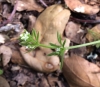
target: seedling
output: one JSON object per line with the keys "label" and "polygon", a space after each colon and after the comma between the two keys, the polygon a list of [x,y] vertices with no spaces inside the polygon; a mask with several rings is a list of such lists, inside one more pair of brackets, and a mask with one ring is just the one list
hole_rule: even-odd
{"label": "seedling", "polygon": [[63,64],[64,54],[66,50],[77,48],[91,45],[95,45],[100,44],[100,40],[92,42],[79,45],[74,46],[66,47],[65,46],[66,41],[65,40],[63,41],[61,40],[61,36],[57,31],[57,39],[59,43],[59,45],[53,44],[54,43],[49,43],[49,45],[41,44],[39,41],[39,32],[37,32],[33,29],[32,33],[31,34],[25,30],[24,33],[21,34],[19,40],[20,38],[20,44],[24,46],[26,46],[26,48],[33,50],[38,47],[43,47],[53,49],[55,49],[55,52],[53,52],[50,54],[48,54],[48,56],[57,55],[60,57],[61,67],[62,69]]}

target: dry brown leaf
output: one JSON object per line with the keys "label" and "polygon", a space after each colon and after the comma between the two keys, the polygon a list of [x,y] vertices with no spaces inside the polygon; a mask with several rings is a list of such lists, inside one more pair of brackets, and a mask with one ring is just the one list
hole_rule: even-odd
{"label": "dry brown leaf", "polygon": [[18,64],[21,65],[25,65],[26,64],[19,51],[20,50],[14,50],[12,49],[13,54],[12,55],[11,59],[12,63]]}
{"label": "dry brown leaf", "polygon": [[35,0],[18,0],[17,9],[17,11],[21,11],[25,10],[30,11],[31,10],[35,10],[39,12],[43,11],[44,8],[37,4]]}
{"label": "dry brown leaf", "polygon": [[80,57],[76,55],[72,55],[71,57],[67,58],[65,58],[63,68],[62,70],[64,75],[70,86],[71,87],[100,87],[100,68],[96,65],[92,63],[89,62],[83,58]]}
{"label": "dry brown leaf", "polygon": [[26,47],[22,47],[21,49],[20,47],[20,51],[23,57],[23,58],[28,65],[32,68],[38,71],[43,72],[52,72],[58,69],[59,67],[59,62],[60,64],[59,59],[57,56],[53,56],[49,57],[50,56],[44,56],[44,55],[43,51],[39,51],[36,56],[36,57],[33,56],[28,52],[27,51],[25,48]]}
{"label": "dry brown leaf", "polygon": [[0,43],[5,43],[6,40],[10,38],[6,35],[4,34],[2,34],[0,33]]}
{"label": "dry brown leaf", "polygon": [[10,86],[5,78],[4,78],[0,76],[0,87],[10,87]]}
{"label": "dry brown leaf", "polygon": [[[68,23],[65,29],[65,33],[66,37],[70,39],[72,41],[76,43],[78,43],[83,42],[81,40],[82,38],[80,37],[83,37],[84,32],[81,32],[83,31],[79,28],[82,27],[78,24],[71,21],[69,22]],[[80,35],[80,33],[81,33],[81,34]],[[83,33],[83,34],[82,35],[82,33]],[[79,37],[79,38],[78,39],[78,37]]]}
{"label": "dry brown leaf", "polygon": [[36,19],[36,17],[32,15],[29,15],[29,21],[27,30],[29,31],[33,31],[32,30],[35,25]]}
{"label": "dry brown leaf", "polygon": [[94,41],[96,39],[100,39],[100,24],[99,24],[95,26],[91,29],[89,30],[91,31],[87,33],[86,37],[89,42]]}
{"label": "dry brown leaf", "polygon": [[95,14],[99,12],[99,7],[97,6],[89,6],[91,5],[81,3],[80,0],[65,0],[66,5],[73,11],[80,13],[82,13],[86,14],[91,15]]}
{"label": "dry brown leaf", "polygon": [[3,66],[6,66],[10,60],[11,59],[12,51],[10,48],[4,45],[3,44],[0,48],[0,54],[2,54],[2,58]]}
{"label": "dry brown leaf", "polygon": [[38,31],[40,35],[39,41],[44,44],[48,44],[52,42],[52,43],[57,44],[58,43],[57,38],[57,32],[59,32],[59,34],[63,35],[64,30],[67,23],[69,19],[70,15],[70,11],[69,10],[64,8],[62,5],[58,4],[54,5],[53,5],[47,8],[46,9],[42,14],[41,12],[41,14],[37,19],[35,26],[36,31]]}

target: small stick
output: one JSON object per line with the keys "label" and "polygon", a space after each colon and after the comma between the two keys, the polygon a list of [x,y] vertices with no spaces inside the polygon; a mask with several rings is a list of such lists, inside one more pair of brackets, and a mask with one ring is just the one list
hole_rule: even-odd
{"label": "small stick", "polygon": [[0,28],[1,27],[12,21],[13,18],[17,8],[18,0],[16,0],[16,3],[13,10],[11,14],[6,21],[3,22],[3,24],[0,24]]}
{"label": "small stick", "polygon": [[71,21],[75,21],[74,20],[78,22],[85,23],[97,24],[100,23],[100,20],[86,20],[75,18],[71,16],[70,19]]}
{"label": "small stick", "polygon": [[39,1],[46,7],[48,7],[48,5],[42,0]]}
{"label": "small stick", "polygon": [[11,14],[8,18],[9,21],[12,21],[13,18],[17,8],[18,0],[16,0],[16,3],[13,10]]}

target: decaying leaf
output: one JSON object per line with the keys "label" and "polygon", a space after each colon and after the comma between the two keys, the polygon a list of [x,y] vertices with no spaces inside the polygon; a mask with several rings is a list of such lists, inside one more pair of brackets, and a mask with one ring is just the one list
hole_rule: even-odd
{"label": "decaying leaf", "polygon": [[11,60],[13,63],[21,65],[25,65],[26,64],[19,51],[20,50],[13,50],[12,48],[13,53],[11,59]]}
{"label": "decaying leaf", "polygon": [[79,1],[81,0],[65,0],[66,5],[73,11],[80,13],[82,13],[86,14],[91,15],[95,14],[99,12],[99,7],[97,6],[91,6],[87,4],[85,4],[81,2]]}
{"label": "decaying leaf", "polygon": [[9,37],[5,35],[0,33],[0,43],[5,43],[5,42]]}
{"label": "decaying leaf", "polygon": [[82,27],[78,24],[71,21],[69,22],[68,23],[65,29],[65,33],[66,37],[70,39],[72,41],[76,43],[80,43],[78,44],[82,43],[83,38],[82,40],[82,38],[84,34],[84,31],[79,28]]}
{"label": "decaying leaf", "polygon": [[26,10],[28,11],[35,10],[39,12],[43,11],[43,7],[41,7],[41,6],[37,4],[35,0],[18,0],[17,9],[17,11],[21,11]]}
{"label": "decaying leaf", "polygon": [[20,51],[26,63],[32,68],[38,71],[43,72],[52,72],[58,69],[59,67],[59,62],[60,64],[59,57],[55,56],[50,56],[52,57],[46,56],[44,56],[44,52],[42,51],[37,51],[39,52],[35,55],[37,56],[35,57],[28,52],[27,51],[25,48],[26,47],[22,47],[21,49],[20,47]]}
{"label": "decaying leaf", "polygon": [[87,34],[86,37],[89,42],[94,41],[100,39],[100,24],[99,24],[95,26],[91,29],[89,29]]}
{"label": "decaying leaf", "polygon": [[0,76],[0,87],[10,87],[10,85],[8,84],[7,80]]}
{"label": "decaying leaf", "polygon": [[28,80],[29,82],[30,77],[27,76],[20,72],[20,74],[18,74],[15,78],[14,76],[13,80],[18,82],[16,83],[19,85],[24,85]]}
{"label": "decaying leaf", "polygon": [[71,87],[100,87],[100,68],[96,65],[92,63],[89,62],[83,58],[80,57],[76,55],[72,55],[71,57],[67,58],[65,58],[64,63],[63,69],[62,70],[64,75],[70,86]]}
{"label": "decaying leaf", "polygon": [[29,17],[28,30],[28,31],[32,31],[32,30],[34,26],[36,21],[36,17],[32,15],[29,16]]}
{"label": "decaying leaf", "polygon": [[11,59],[12,51],[10,48],[4,45],[3,44],[0,48],[0,54],[2,54],[2,58],[3,66],[6,66],[10,60]]}
{"label": "decaying leaf", "polygon": [[42,14],[41,12],[41,14],[37,19],[35,26],[36,31],[38,31],[40,36],[39,39],[40,42],[44,44],[48,44],[52,42],[52,43],[57,44],[58,43],[57,38],[57,32],[59,32],[59,34],[63,35],[64,30],[67,23],[69,19],[70,15],[70,11],[66,9],[61,5],[59,4],[55,4],[57,5],[53,5],[47,8],[46,9]]}
{"label": "decaying leaf", "polygon": [[16,0],[5,0],[9,3],[15,4]]}

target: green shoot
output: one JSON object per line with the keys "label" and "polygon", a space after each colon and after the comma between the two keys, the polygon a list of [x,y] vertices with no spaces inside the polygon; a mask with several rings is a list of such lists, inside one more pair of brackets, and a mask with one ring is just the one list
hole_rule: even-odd
{"label": "green shoot", "polygon": [[32,50],[33,48],[33,50],[38,47],[43,47],[53,49],[55,49],[55,52],[53,52],[47,55],[51,56],[54,55],[58,55],[60,57],[61,67],[61,69],[63,65],[64,55],[65,51],[71,49],[82,47],[92,45],[97,45],[97,43],[100,47],[100,40],[92,42],[79,45],[67,47],[65,47],[66,40],[64,41],[61,40],[61,36],[58,32],[57,35],[57,39],[59,43],[59,45],[58,45],[51,43],[49,45],[41,44],[39,41],[39,33],[37,33],[34,29],[32,32],[32,34],[31,34],[25,30],[25,31],[22,35],[21,33],[19,40],[20,38],[20,44],[24,46],[26,46],[26,48],[28,48]]}

